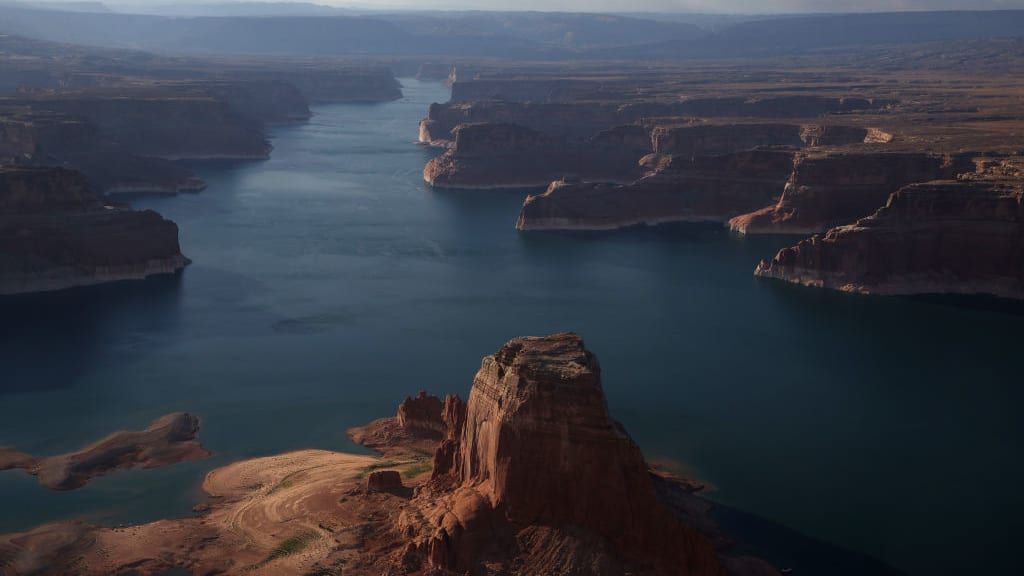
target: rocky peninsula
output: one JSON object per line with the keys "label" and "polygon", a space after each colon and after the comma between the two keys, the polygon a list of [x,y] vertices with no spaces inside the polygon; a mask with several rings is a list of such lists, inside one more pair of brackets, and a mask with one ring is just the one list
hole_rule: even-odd
{"label": "rocky peninsula", "polygon": [[[1019,131],[1022,120],[1014,105],[1020,89],[1011,81],[956,72],[970,88],[949,91],[942,76],[862,67],[826,73],[798,67],[757,73],[741,65],[691,68],[659,66],[634,74],[612,67],[601,72],[523,65],[514,68],[482,67],[470,75],[452,71],[452,101],[432,105],[420,126],[420,142],[447,148],[424,169],[424,179],[433,186],[483,189],[513,187],[544,189],[526,196],[515,227],[523,232],[607,230],[675,222],[715,222],[741,235],[763,234],[826,235],[802,243],[759,265],[757,275],[785,278],[809,286],[842,286],[851,291],[876,293],[979,292],[1018,297],[1004,279],[1016,277],[1012,256],[997,259],[988,270],[959,266],[946,270],[944,235],[915,236],[917,242],[937,242],[933,247],[902,245],[883,259],[881,240],[875,241],[871,265],[923,276],[915,280],[903,276],[892,281],[870,280],[860,267],[867,265],[846,257],[864,235],[856,230],[895,226],[892,214],[902,213],[899,229],[935,229],[934,211],[898,211],[908,195],[921,199],[930,182],[942,182],[942,198],[975,224],[959,229],[970,247],[995,242],[988,250],[1000,254],[1010,250],[1002,217],[972,210],[1020,184],[1020,176],[1004,169],[996,185],[975,166],[995,159],[1017,166],[1024,144]],[[942,228],[952,226],[946,214]]]}
{"label": "rocky peninsula", "polygon": [[210,454],[195,439],[199,426],[199,419],[191,414],[181,412],[165,415],[155,420],[143,431],[120,431],[77,451],[53,456],[37,457],[22,453],[9,448],[0,448],[0,470],[19,468],[38,478],[39,484],[54,490],[70,490],[82,487],[93,478],[105,475],[116,470],[134,467],[153,468],[206,457]]}
{"label": "rocky peninsula", "polygon": [[137,574],[158,574],[175,568],[197,573],[282,573],[409,574],[547,574],[768,576],[779,573],[767,562],[741,554],[708,516],[710,505],[693,493],[694,485],[653,471],[621,425],[611,418],[603,392],[599,362],[576,334],[515,338],[483,360],[466,403],[454,395],[442,400],[425,394],[405,400],[396,415],[350,432],[382,454],[375,456],[308,450],[238,462],[210,472],[202,484],[211,501],[198,507],[198,516],[119,528],[105,528],[81,522],[63,522],[0,537],[0,563],[12,574],[108,574],[130,569]]}
{"label": "rocky peninsula", "polygon": [[985,294],[1008,298],[1024,299],[1024,182],[1019,164],[998,160],[982,166],[981,172],[955,180],[942,180],[906,186],[890,195],[886,204],[872,215],[800,242],[758,265],[755,274],[762,277],[775,278],[798,284],[866,294],[910,294],[935,293]]}
{"label": "rocky peninsula", "polygon": [[9,166],[0,168],[0,294],[44,291],[174,273],[185,267],[189,262],[180,251],[177,226],[151,210],[137,211],[106,203],[93,193],[82,174],[64,168]]}

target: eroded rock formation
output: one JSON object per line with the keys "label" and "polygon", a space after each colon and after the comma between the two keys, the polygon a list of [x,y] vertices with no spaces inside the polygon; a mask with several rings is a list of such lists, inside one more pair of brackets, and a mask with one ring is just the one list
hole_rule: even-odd
{"label": "eroded rock formation", "polygon": [[409,546],[404,559],[409,567],[419,561],[426,567],[459,573],[479,571],[483,565],[500,566],[511,574],[641,573],[664,574],[724,574],[711,543],[693,529],[685,526],[660,503],[640,449],[609,414],[601,385],[599,364],[576,334],[566,333],[539,338],[516,338],[483,360],[466,405],[453,400],[446,405],[450,441],[437,452],[433,481],[419,491],[398,529],[418,534]]}
{"label": "eroded rock formation", "polygon": [[912,184],[892,194],[886,205],[875,213],[852,224],[838,227],[782,250],[772,260],[763,260],[754,272],[759,276],[780,279],[799,284],[860,293],[889,294],[945,293],[986,294],[1024,299],[1024,180],[994,173],[988,176]]}
{"label": "eroded rock formation", "polygon": [[444,423],[442,419],[442,402],[437,396],[429,395],[424,391],[420,391],[416,397],[407,397],[399,406],[396,417],[398,425],[407,430],[424,433],[441,435],[444,430]]}
{"label": "eroded rock formation", "polygon": [[6,448],[0,448],[0,470],[20,468],[37,477],[40,484],[54,490],[70,490],[82,487],[92,479],[119,469],[135,467],[152,468],[205,457],[210,454],[195,439],[199,426],[199,418],[187,413],[172,413],[154,420],[145,430],[116,432],[99,441],[77,451],[59,455],[43,457],[35,457]]}
{"label": "eroded rock formation", "polygon": [[105,205],[92,193],[82,174],[65,169],[10,166],[0,168],[0,294],[53,290],[119,280],[144,278],[151,275],[174,273],[188,264],[179,247],[177,226],[151,210],[139,211]]}
{"label": "eroded rock formation", "polygon": [[[149,576],[175,569],[196,573],[308,574],[462,576],[466,574],[635,576],[678,575],[779,576],[766,561],[737,554],[737,546],[721,533],[710,514],[711,504],[695,495],[695,484],[649,469],[637,445],[610,416],[600,381],[600,365],[576,334],[565,333],[542,337],[516,338],[482,361],[467,403],[452,395],[443,403],[425,394],[403,401],[406,423],[421,412],[443,421],[444,437],[425,442],[410,436],[395,436],[380,446],[381,456],[306,450],[236,462],[209,472],[202,487],[213,499],[194,508],[200,516],[162,520],[134,526],[109,528],[64,521],[0,537],[0,566],[15,574],[79,574],[93,576],[130,572]],[[434,470],[428,476],[423,451],[432,447]],[[12,462],[32,458],[11,452]],[[366,429],[353,429],[353,439]],[[387,420],[399,428],[397,416]]]}
{"label": "eroded rock formation", "polygon": [[817,233],[871,214],[886,202],[889,194],[908,184],[952,177],[974,168],[968,157],[919,153],[886,153],[807,152],[799,154],[794,163],[793,171],[778,202],[771,206],[731,219],[730,228],[743,234],[766,233]]}
{"label": "eroded rock formation", "polygon": [[424,169],[424,179],[433,186],[449,188],[533,188],[544,187],[553,180],[566,177],[594,180],[629,182],[640,176],[639,159],[650,151],[650,140],[644,128],[637,125],[621,126],[602,131],[591,137],[578,141],[556,137],[515,124],[499,123],[462,124],[454,130],[454,144],[444,154],[431,160]]}
{"label": "eroded rock formation", "polygon": [[382,452],[387,452],[396,448],[400,452],[406,449],[428,454],[432,453],[438,441],[443,438],[445,431],[442,400],[421,390],[415,397],[408,397],[399,405],[396,415],[375,420],[365,425],[350,428],[347,433],[357,443]]}
{"label": "eroded rock formation", "polygon": [[654,172],[628,185],[554,181],[543,194],[529,196],[524,203],[516,225],[518,230],[607,230],[642,224],[695,221],[726,222],[730,218],[771,202],[778,196],[791,172],[793,152],[785,150],[753,150],[717,156],[649,156],[644,163]]}

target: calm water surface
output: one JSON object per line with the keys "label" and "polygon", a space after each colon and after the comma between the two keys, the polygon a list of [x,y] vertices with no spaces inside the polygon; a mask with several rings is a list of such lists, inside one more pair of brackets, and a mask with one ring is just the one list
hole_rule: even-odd
{"label": "calm water surface", "polygon": [[522,235],[513,230],[520,193],[430,191],[421,181],[421,168],[433,152],[412,143],[428,103],[448,98],[439,86],[406,81],[406,99],[378,106],[321,106],[309,124],[274,129],[274,155],[268,162],[201,168],[210,188],[196,195],[138,201],[179,223],[183,250],[195,262],[180,277],[0,299],[0,442],[39,454],[64,452],[119,428],[139,428],[168,411],[189,410],[203,417],[202,440],[218,456],[209,461],[111,475],[72,493],[50,493],[20,471],[0,472],[0,532],[76,515],[115,524],[185,513],[200,499],[203,473],[232,459],[306,447],[352,450],[345,428],[392,412],[403,396],[418,390],[466,395],[480,358],[513,336],[575,329],[601,358],[610,406],[651,458],[673,459],[715,487],[712,498],[819,538],[881,558],[914,574],[1014,573],[1015,549],[1024,536],[1021,461],[1020,312],[921,300],[856,297],[758,281],[750,275],[757,260],[792,240],[732,237],[717,227],[689,226],[601,235]]}

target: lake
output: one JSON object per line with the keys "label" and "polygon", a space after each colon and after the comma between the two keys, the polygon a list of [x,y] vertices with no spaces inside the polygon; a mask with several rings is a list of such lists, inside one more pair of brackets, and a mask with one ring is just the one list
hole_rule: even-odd
{"label": "lake", "polygon": [[753,278],[754,266],[794,238],[738,238],[719,226],[685,225],[592,234],[522,234],[513,229],[523,193],[430,190],[420,172],[434,152],[413,143],[429,102],[448,99],[443,87],[404,79],[406,98],[386,105],[322,105],[309,123],[272,129],[273,158],[262,162],[197,167],[210,186],[203,193],[134,201],[179,223],[183,252],[195,262],[179,276],[0,299],[0,415],[0,444],[43,455],[75,449],[116,429],[141,428],[167,411],[188,410],[204,419],[200,439],[217,455],[211,460],[113,474],[74,492],[52,493],[18,470],[0,473],[0,531],[20,530],[41,522],[76,516],[113,524],[186,514],[200,499],[204,472],[235,459],[307,447],[353,450],[344,429],[393,412],[403,397],[419,390],[466,395],[481,358],[514,336],[577,330],[601,361],[610,407],[651,459],[670,461],[713,486],[708,497],[819,539],[879,558],[913,574],[1015,573],[1016,549],[1024,534],[1021,459],[1020,308],[986,300],[863,297],[809,289]]}

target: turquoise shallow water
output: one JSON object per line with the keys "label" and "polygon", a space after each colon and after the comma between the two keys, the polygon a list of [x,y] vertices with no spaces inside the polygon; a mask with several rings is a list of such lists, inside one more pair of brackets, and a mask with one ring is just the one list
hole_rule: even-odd
{"label": "turquoise shallow water", "polygon": [[118,428],[137,428],[169,410],[189,410],[203,417],[202,440],[218,454],[213,460],[117,474],[70,493],[51,493],[18,471],[0,473],[0,532],[76,515],[116,524],[186,513],[199,498],[204,471],[235,458],[305,447],[351,449],[344,428],[392,412],[402,397],[419,389],[466,394],[480,359],[512,336],[570,329],[580,332],[601,360],[610,406],[650,457],[674,460],[715,487],[712,498],[819,538],[883,559],[914,574],[1014,573],[1016,544],[1024,537],[1021,462],[1020,309],[987,302],[856,297],[755,280],[751,273],[758,259],[793,241],[785,238],[737,238],[714,226],[686,226],[590,235],[519,235],[513,228],[521,193],[430,191],[419,174],[432,152],[412,143],[428,103],[448,98],[439,86],[406,81],[406,99],[379,106],[321,106],[309,124],[275,128],[273,158],[261,163],[200,166],[210,188],[200,194],[137,200],[179,222],[184,253],[195,261],[180,277],[0,299],[0,443],[43,455],[72,449]]}

